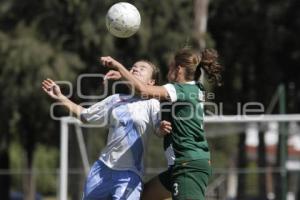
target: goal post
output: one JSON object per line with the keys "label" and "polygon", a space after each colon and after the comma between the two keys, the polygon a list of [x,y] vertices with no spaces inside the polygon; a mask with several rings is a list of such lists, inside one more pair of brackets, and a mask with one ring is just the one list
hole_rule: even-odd
{"label": "goal post", "polygon": [[[86,146],[81,128],[84,127],[93,127],[93,125],[84,124],[79,120],[75,118],[71,117],[61,117],[60,120],[60,155],[59,194],[59,200],[68,200],[68,166],[69,138],[70,136],[69,125],[75,125],[76,138],[78,142],[78,146],[84,170],[84,174],[88,172],[90,165],[88,159],[87,151]],[[223,124],[228,124],[235,125],[239,123],[245,124],[254,123],[264,123],[275,122],[279,123],[284,122],[300,122],[300,114],[272,114],[268,115],[233,115],[211,116],[205,116],[204,121],[207,126],[214,124],[218,125]],[[207,136],[211,133],[207,132]],[[217,184],[211,184],[214,185],[219,185]]]}
{"label": "goal post", "polygon": [[[293,135],[291,133],[290,126],[296,124],[298,139],[300,136],[300,131],[299,127],[300,118],[300,114],[268,114],[264,115],[236,115],[214,116],[208,116],[204,118],[205,124],[206,134],[210,142],[210,138],[223,137],[227,137],[226,132],[237,133],[244,133],[246,136],[245,142],[249,142],[247,138],[252,138],[253,143],[253,129],[256,129],[257,138],[256,143],[256,147],[247,144],[245,156],[249,157],[249,153],[251,158],[251,163],[255,159],[259,159],[258,150],[259,149],[258,142],[259,134],[264,133],[264,142],[271,143],[265,139],[268,138],[266,133],[276,132],[277,141],[275,147],[277,150],[279,147],[280,154],[278,158],[276,152],[271,154],[270,152],[272,145],[265,144],[265,148],[266,159],[273,164],[268,163],[266,167],[267,168],[256,168],[256,171],[245,168],[230,167],[230,169],[219,169],[213,170],[215,173],[220,175],[209,185],[208,190],[210,196],[217,196],[221,198],[211,198],[207,197],[208,200],[213,199],[217,199],[236,198],[238,185],[237,178],[237,174],[249,174],[249,175],[257,173],[266,173],[267,179],[271,179],[269,175],[272,173],[277,174],[281,177],[281,183],[280,181],[281,188],[286,188],[290,184],[286,181],[288,180],[297,178],[297,176],[288,177],[288,173],[297,173],[300,169],[300,161],[293,158],[295,153],[290,154],[294,149],[290,144],[291,140],[288,138]],[[269,191],[274,191],[268,194],[271,200],[275,193],[276,189],[273,182],[271,185],[272,189],[270,190],[270,180],[266,182]],[[293,199],[296,195],[295,189],[290,189],[292,192],[282,192],[281,196],[288,196]],[[275,161],[279,159],[281,164],[277,167],[268,168],[267,166],[273,165],[274,160],[272,162],[269,160],[272,155]],[[276,131],[268,131],[270,124],[277,125]],[[220,190],[222,194],[214,195],[214,189]],[[222,184],[226,184],[226,192]],[[224,174],[229,177],[224,180]],[[299,144],[297,150],[299,153]],[[256,190],[259,190],[256,184]],[[214,130],[218,130],[215,133]],[[256,155],[254,155],[254,150]],[[252,135],[251,137],[247,136]]]}
{"label": "goal post", "polygon": [[74,124],[75,126],[76,137],[78,142],[79,149],[82,161],[84,167],[84,171],[87,176],[90,166],[88,159],[86,147],[84,140],[82,131],[81,126],[84,126],[83,125],[80,120],[77,119],[73,117],[62,117],[60,120],[61,131],[59,132],[61,133],[60,138],[60,170],[59,199],[62,200],[67,200],[68,198],[68,156],[69,148],[68,150],[69,144],[68,146],[69,136],[69,127],[68,129],[69,124]]}
{"label": "goal post", "polygon": [[267,115],[232,115],[212,116],[206,116],[204,119],[205,123],[238,123],[257,122],[285,122],[300,121],[300,114],[269,114]]}

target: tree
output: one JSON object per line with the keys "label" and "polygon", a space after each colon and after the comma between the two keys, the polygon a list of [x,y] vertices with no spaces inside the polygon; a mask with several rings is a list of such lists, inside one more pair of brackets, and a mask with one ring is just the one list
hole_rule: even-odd
{"label": "tree", "polygon": [[276,0],[268,1],[232,1],[230,4],[226,1],[222,0],[212,1],[209,22],[209,30],[215,42],[217,48],[223,55],[223,61],[226,68],[224,79],[224,87],[217,93],[220,100],[227,104],[226,109],[227,113],[234,113],[234,109],[229,106],[231,102],[242,102],[252,100],[268,105],[274,92],[280,82],[285,83],[294,82],[299,92],[299,79],[294,76],[297,72],[296,66],[300,64],[299,49],[300,45],[296,37],[299,32],[299,22],[296,20],[299,16],[297,2],[293,0],[288,2]]}
{"label": "tree", "polygon": [[[72,54],[51,46],[46,42],[40,41],[31,28],[27,29],[26,27],[20,26],[14,31],[15,37],[11,37],[2,33],[0,38],[2,46],[1,51],[1,88],[1,104],[5,106],[6,111],[12,115],[2,116],[9,126],[7,130],[10,138],[18,139],[21,143],[25,150],[24,160],[26,169],[32,172],[33,155],[37,141],[41,141],[49,137],[54,127],[54,123],[49,123],[48,104],[46,97],[42,94],[40,85],[42,80],[47,77],[57,77],[57,79],[65,79],[69,80],[73,78],[75,74],[73,70],[80,69],[83,65],[77,56]],[[24,187],[26,199],[33,199],[34,191],[34,178],[32,174],[26,174],[24,177]]]}
{"label": "tree", "polygon": [[209,0],[195,0],[194,7],[195,23],[195,37],[198,42],[198,45],[200,49],[204,49],[206,46],[206,39],[207,29],[208,11]]}
{"label": "tree", "polygon": [[[58,135],[52,135],[58,132],[56,124],[49,117],[49,101],[40,91],[40,83],[43,78],[51,77],[57,80],[67,80],[74,81],[77,74],[82,73],[101,73],[106,72],[98,66],[97,60],[100,55],[112,55],[129,66],[136,59],[145,58],[160,64],[164,74],[167,69],[166,65],[170,52],[178,49],[189,43],[192,37],[191,29],[192,25],[192,4],[185,1],[149,1],[135,2],[141,13],[143,18],[141,30],[134,36],[125,40],[116,38],[109,34],[105,25],[105,14],[108,9],[115,1],[100,1],[96,0],[80,1],[65,0],[43,1],[29,0],[25,2],[20,0],[5,0],[0,2],[0,24],[1,34],[0,55],[1,73],[0,77],[1,105],[6,105],[0,110],[7,114],[3,120],[6,125],[1,125],[1,136],[0,160],[4,160],[1,167],[7,169],[9,168],[9,161],[8,152],[10,140],[19,140],[25,151],[25,167],[31,172],[33,168],[32,164],[35,148],[37,143],[57,145]],[[24,178],[27,199],[32,199],[34,192],[34,176],[28,176]],[[82,86],[84,90],[88,88],[91,95],[100,86],[91,81]],[[2,186],[0,194],[8,194],[8,189]],[[9,180],[3,180],[3,185],[9,186]],[[75,94],[73,100],[80,100]]]}

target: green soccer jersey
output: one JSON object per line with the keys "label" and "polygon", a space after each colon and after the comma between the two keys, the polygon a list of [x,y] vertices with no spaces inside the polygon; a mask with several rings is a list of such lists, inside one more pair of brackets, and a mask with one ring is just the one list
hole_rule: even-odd
{"label": "green soccer jersey", "polygon": [[184,161],[200,159],[210,159],[210,154],[207,141],[205,135],[203,124],[204,110],[204,87],[199,83],[192,82],[182,83],[168,84],[164,85],[168,92],[172,103],[170,112],[171,115],[170,120],[172,124],[172,133],[165,137],[164,144],[165,150],[170,149],[170,145],[174,151],[175,157],[175,161]]}

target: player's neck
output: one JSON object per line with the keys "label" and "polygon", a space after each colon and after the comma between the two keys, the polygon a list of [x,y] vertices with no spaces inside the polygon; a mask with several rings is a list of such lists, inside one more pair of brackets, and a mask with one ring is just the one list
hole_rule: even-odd
{"label": "player's neck", "polygon": [[185,83],[190,81],[188,80],[187,80],[182,76],[178,76],[176,80],[177,83]]}

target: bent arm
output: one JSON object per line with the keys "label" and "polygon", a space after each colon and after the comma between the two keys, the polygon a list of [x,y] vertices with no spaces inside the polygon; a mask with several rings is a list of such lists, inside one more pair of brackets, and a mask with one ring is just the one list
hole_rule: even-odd
{"label": "bent arm", "polygon": [[164,87],[160,86],[154,86],[148,85],[142,82],[131,74],[123,65],[114,59],[109,56],[105,56],[107,57],[102,57],[101,56],[100,61],[103,65],[119,71],[121,75],[123,80],[128,81],[129,81],[129,88],[130,86],[133,90],[134,88],[134,93],[137,93],[144,97],[149,98],[156,98],[162,100],[168,100],[169,96],[167,91]]}
{"label": "bent arm", "polygon": [[128,81],[131,83],[129,84],[134,90],[134,92],[139,94],[143,97],[160,99],[161,100],[167,100],[169,99],[169,95],[166,89],[162,86],[156,86],[148,85],[142,82],[131,74],[124,66],[119,66],[118,69],[124,80]]}
{"label": "bent arm", "polygon": [[80,118],[80,114],[84,108],[81,106],[76,104],[70,100],[65,96],[61,93],[60,87],[51,79],[47,78],[42,83],[42,88],[46,94],[50,96],[52,98],[58,101],[71,112],[76,115],[76,117]]}

